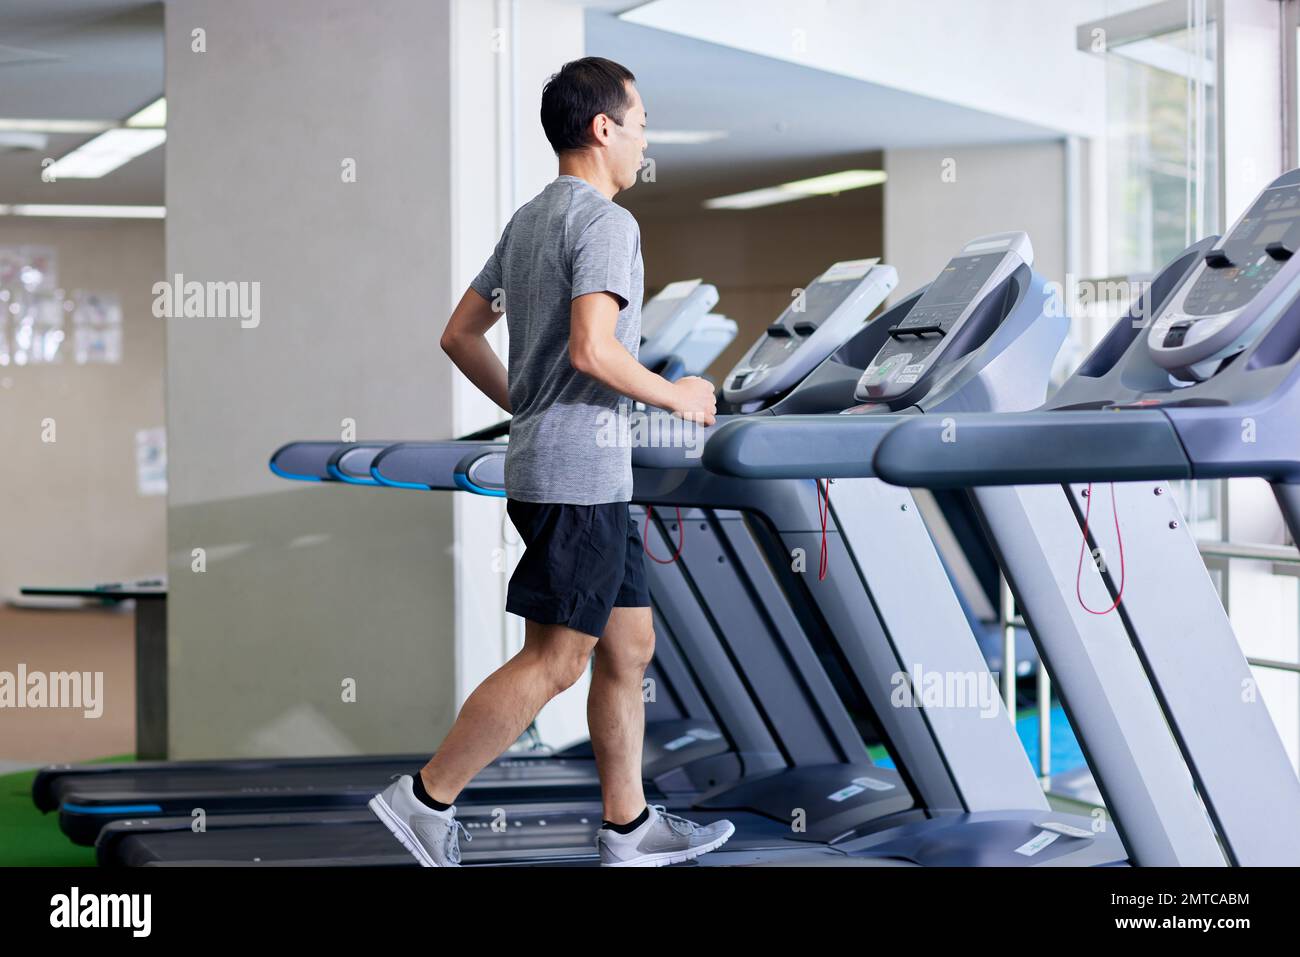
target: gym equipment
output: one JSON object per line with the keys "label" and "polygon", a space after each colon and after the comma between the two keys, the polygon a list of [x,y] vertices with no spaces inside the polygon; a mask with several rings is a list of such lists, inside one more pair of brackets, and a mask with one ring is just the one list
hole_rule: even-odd
{"label": "gym equipment", "polygon": [[[1191,478],[1259,477],[1269,481],[1293,537],[1298,535],[1300,463],[1294,432],[1300,405],[1300,261],[1292,257],[1300,241],[1300,169],[1270,182],[1221,241],[1207,240],[1192,247],[1164,272],[1131,313],[1114,326],[1050,402],[1034,412],[1005,417],[956,416],[957,442],[939,443],[932,423],[908,422],[884,438],[874,456],[876,472],[891,483],[969,488],[998,542],[1004,566],[1058,683],[1081,671],[1097,687],[1062,685],[1065,708],[1084,735],[1097,783],[1137,861],[1144,863],[1300,865],[1300,785],[1263,699],[1249,692],[1256,683],[1167,481]],[[1101,492],[1092,482],[1111,482],[1123,550],[1121,562],[1082,563],[1081,544],[1100,548],[1096,527],[1110,524],[1089,512]],[[1113,614],[1081,616],[1066,574],[1078,564],[1084,579],[1079,595],[1105,596]],[[1121,652],[1127,671],[1117,679],[1114,663],[1095,656]],[[1122,680],[1149,685],[1129,695]]]}
{"label": "gym equipment", "polygon": [[755,411],[796,386],[833,350],[841,346],[897,285],[897,272],[875,258],[837,262],[811,282],[754,344],[724,379],[723,398],[738,412]]}
{"label": "gym equipment", "polygon": [[[1107,863],[1124,854],[1115,839],[1097,835],[1047,810],[1036,781],[994,693],[993,714],[982,718],[967,709],[917,708],[907,719],[889,716],[894,734],[890,739],[908,771],[933,795],[954,794],[959,818],[914,823],[921,833],[912,839],[896,834],[877,849],[863,848],[861,831],[914,818],[910,796],[899,795],[900,779],[882,769],[850,765],[795,766],[743,781],[737,786],[700,799],[695,810],[743,807],[756,810],[728,813],[738,827],[736,840],[753,842],[766,822],[788,820],[792,806],[808,811],[809,833],[803,840],[832,842],[809,860],[828,861],[826,850],[847,863],[886,863],[896,861],[923,863],[1018,863],[1016,857],[1031,863]],[[958,365],[953,371],[932,360],[937,376],[927,381],[949,388],[954,405],[990,394],[998,373],[1013,367],[1019,385],[1006,384],[1002,394],[1038,401],[1045,387],[1048,366],[1064,334],[1064,320],[1045,317],[1042,285],[1021,261],[1007,276],[973,288],[971,308],[944,320],[953,334],[951,350],[931,349],[933,356]],[[798,510],[796,483],[744,483],[751,493],[737,502],[736,482],[722,503],[722,481],[684,460],[681,449],[635,449],[634,462],[638,463],[636,500],[743,509],[775,520],[777,529]],[[937,586],[926,602],[940,607],[939,619],[957,638],[941,644],[940,663],[958,661],[976,670],[984,668],[943,572],[931,549],[927,575]],[[894,653],[892,670],[880,653],[872,662],[870,643],[894,652],[887,641],[863,642],[864,633],[849,622],[852,639],[841,643],[841,652],[857,653],[852,663],[854,678],[881,702],[901,658]],[[936,620],[909,608],[899,594],[872,637],[887,635],[895,642],[929,638]],[[420,485],[420,457],[430,449],[416,445],[391,448],[377,457],[371,471],[383,479],[410,486]],[[858,351],[870,356],[880,351],[885,339],[924,338],[896,328],[924,296],[917,294],[859,334]],[[493,491],[489,476],[501,474],[489,461],[504,454],[494,448],[463,457],[456,469],[465,481],[485,492]],[[895,521],[883,531],[882,540],[904,542],[924,566],[924,549],[933,547],[914,512],[909,525]],[[816,378],[800,402],[832,392],[831,382],[845,383],[847,364],[826,364],[827,374]],[[981,805],[1012,793],[1026,799],[1019,816],[983,811]],[[825,614],[838,594],[842,609],[853,589],[842,576],[821,595],[819,606]],[[245,853],[254,846],[269,847],[275,842],[270,821],[261,835],[244,833]],[[848,542],[864,542],[847,531],[853,521],[836,511],[834,532]],[[912,571],[915,566],[892,552],[881,560]],[[1009,240],[1003,244],[1003,257],[1019,256],[1023,245]],[[978,751],[994,766],[977,773],[972,758]],[[731,855],[723,849],[701,863],[726,863]],[[805,507],[793,526],[807,527],[810,508]],[[953,854],[944,852],[954,832],[960,832]],[[902,625],[902,636],[886,631],[888,624]],[[915,588],[915,574],[896,591]],[[946,806],[931,802],[931,813],[942,814]],[[871,600],[853,610],[869,615]],[[732,651],[739,657],[748,652],[748,642]],[[768,862],[790,859],[790,855],[773,856],[770,848]],[[937,766],[955,758],[955,770]],[[887,520],[891,502],[876,517]],[[849,381],[855,384],[864,370],[859,368]],[[884,701],[884,711],[903,711]],[[921,726],[927,721],[938,726],[933,732]],[[879,602],[882,593],[873,591],[868,598]],[[800,533],[787,527],[787,541]],[[594,822],[581,837],[589,841]],[[872,582],[884,571],[873,567]],[[939,760],[927,764],[927,751]],[[746,668],[752,682],[757,672]],[[887,793],[890,806],[878,797]],[[828,783],[840,786],[828,792]],[[947,593],[950,603],[939,601]]]}
{"label": "gym equipment", "polygon": [[[1095,833],[1089,820],[1051,811],[995,690],[974,636],[910,495],[873,479],[820,470],[822,461],[851,454],[838,435],[827,439],[826,422],[894,420],[902,410],[933,415],[953,409],[1028,408],[1043,400],[1053,360],[1066,333],[1066,318],[1044,280],[1031,271],[1032,248],[1023,232],[982,237],[967,244],[932,284],[902,301],[822,365],[768,414],[721,422],[703,451],[705,470],[679,471],[676,495],[693,503],[723,494],[777,534],[782,555],[820,551],[820,518],[826,515],[826,574],[797,576],[818,615],[824,619],[927,818],[909,822],[881,820],[873,832],[851,836],[835,846],[858,860],[888,860],[922,865],[985,864],[1012,866],[1119,863],[1125,850],[1113,835]],[[782,515],[795,501],[814,502],[807,478],[841,477],[827,506],[816,498],[821,515]],[[951,692],[932,702],[929,691],[933,677],[969,690],[984,688],[983,709]],[[909,706],[898,707],[900,688]]]}
{"label": "gym equipment", "polygon": [[[428,754],[340,758],[264,759],[49,766],[39,771],[33,785],[33,800],[42,811],[59,810],[61,828],[77,843],[92,844],[105,823],[118,819],[188,814],[198,806],[215,815],[267,811],[309,811],[361,806],[395,774],[407,773],[427,761]],[[676,770],[691,759],[706,759],[725,750],[725,743],[672,642],[666,638],[651,673],[664,695],[647,713],[656,730],[644,744],[648,793],[657,801],[681,788],[700,787]],[[646,351],[670,377],[701,372],[731,340],[736,324],[723,318],[704,314],[718,301],[715,287],[695,281],[672,284],[646,304],[651,316]],[[558,755],[510,754],[483,771],[464,793],[464,802],[498,802],[509,796],[531,800],[591,798],[599,786],[589,745],[579,744]],[[379,484],[369,475],[369,461],[389,443],[294,442],[273,453],[269,468],[282,477],[303,481]],[[709,787],[726,769],[706,765],[702,784]],[[491,427],[474,435],[486,438],[502,430]],[[450,461],[445,471],[450,489],[454,462]]]}
{"label": "gym equipment", "polygon": [[[701,323],[718,300],[717,288],[698,279],[676,281],[668,284],[655,296],[643,304],[641,316],[641,333],[638,358],[646,366],[657,371],[675,354],[679,354],[680,344],[696,333]],[[701,370],[707,367],[708,362],[693,367]]]}
{"label": "gym equipment", "polygon": [[[786,590],[805,589],[853,683],[869,704],[904,775],[858,764],[785,768],[698,799],[695,809],[727,809],[743,836],[754,811],[780,821],[795,807],[806,808],[809,836],[826,840],[853,863],[1049,865],[1123,862],[1125,850],[1114,834],[1097,834],[1090,820],[1050,811],[1009,721],[929,537],[907,494],[866,479],[837,490],[827,531],[840,558],[822,575]],[[842,407],[865,391],[876,401],[853,410],[864,417],[900,408],[1026,408],[1042,400],[1053,359],[1066,333],[1065,315],[1026,261],[1033,255],[1023,233],[984,237],[968,245],[937,282],[879,317],[767,412],[738,420],[732,430],[780,428],[782,440],[765,446],[780,461],[798,460],[809,416],[784,414],[823,406]],[[738,516],[720,535],[737,553],[749,536],[766,557],[777,570],[796,548],[811,554],[817,543],[813,490],[795,481],[738,482],[705,472],[682,447],[634,448],[635,503],[698,507],[714,528],[726,527],[717,510]],[[918,678],[912,707],[897,707],[898,677],[909,678],[922,674],[968,677],[989,691],[980,704],[926,701]],[[750,666],[750,630],[722,633],[757,688],[763,669]],[[712,617],[738,605],[717,582],[697,593]],[[714,551],[696,546],[693,519],[684,521],[694,531],[686,573],[715,566]],[[468,455],[457,469],[486,476],[500,449]],[[832,798],[853,805],[828,816],[822,786],[837,774],[842,787]],[[901,813],[894,791],[906,787],[920,798]],[[382,474],[386,458],[403,455],[400,446],[379,457],[375,468]],[[723,429],[704,446],[707,463]],[[391,477],[407,482],[415,476],[388,470]],[[716,852],[705,864],[726,863]]]}
{"label": "gym equipment", "polygon": [[[814,767],[810,762],[841,757],[850,738],[860,753],[864,749],[847,714],[839,717],[834,738],[828,739],[821,707],[797,693],[811,682],[790,668],[777,645],[770,646],[768,680],[781,676],[776,711],[761,712],[718,641],[699,641],[694,636],[714,629],[695,606],[673,610],[680,617],[667,631],[671,635],[686,624],[682,647],[710,703],[718,709],[720,724],[737,744],[735,755],[716,755],[713,765],[726,758],[738,763],[738,772],[751,775],[786,766],[786,758],[806,765],[805,772],[833,778],[820,789],[825,810],[817,815],[824,831],[835,827],[836,813],[851,813],[856,805],[871,800],[890,810],[903,810],[909,802],[903,790],[887,780],[893,772],[875,768],[876,777],[865,776],[870,764],[859,769],[858,778],[878,786],[849,785],[864,797],[850,801],[842,766]],[[376,456],[370,473],[385,484],[408,488],[458,487],[491,492],[483,483],[503,478],[502,468],[483,468],[466,461],[468,453],[500,453],[501,447],[448,443],[397,445]],[[481,839],[466,849],[466,861],[482,861],[491,854],[502,860],[536,859],[546,851],[529,843],[542,839],[553,843],[547,860],[586,859],[593,855],[591,838],[599,819],[583,809],[563,816],[553,810],[544,817],[526,806],[510,808],[509,819],[517,826],[503,835],[487,834],[491,848]],[[301,853],[302,844],[318,841],[318,853],[337,861],[338,841],[322,829],[342,827],[364,834],[368,822],[347,817],[313,821],[314,830],[301,815],[275,817],[241,830],[237,819],[209,819],[210,833],[214,821],[222,829],[221,852],[235,859],[273,859],[279,854]],[[211,861],[211,840],[202,850],[173,824],[153,824],[147,830],[124,821],[107,828],[99,844],[101,859],[128,860],[159,859],[203,853]],[[792,844],[789,827],[757,818],[729,843],[731,853],[762,856],[780,851],[820,854],[825,851],[802,842]],[[347,858],[358,863],[390,854],[393,841],[381,827],[370,832],[375,843],[366,854],[361,846],[350,849]],[[876,285],[886,267],[867,268],[844,282],[843,299],[863,284]],[[475,837],[483,833],[473,807],[461,808]],[[816,688],[822,699],[838,702],[828,684]],[[800,661],[812,672],[820,669],[811,652]],[[858,326],[875,305],[875,300],[855,317]],[[779,744],[765,724],[770,721],[781,738]],[[456,463],[455,476],[448,482],[448,463]],[[660,642],[664,640],[664,621],[658,623]],[[894,284],[893,270],[888,270],[888,288]],[[686,743],[679,739],[670,745],[679,748]],[[821,841],[839,832],[828,830]]]}

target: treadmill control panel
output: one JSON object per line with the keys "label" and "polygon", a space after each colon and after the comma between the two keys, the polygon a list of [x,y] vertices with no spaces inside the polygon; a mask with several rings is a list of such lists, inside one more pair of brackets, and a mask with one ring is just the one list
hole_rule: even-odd
{"label": "treadmill control panel", "polygon": [[1205,257],[1160,315],[1152,322],[1147,341],[1151,358],[1178,379],[1190,382],[1210,377],[1222,361],[1245,349],[1259,333],[1245,309],[1300,245],[1300,185],[1287,185],[1265,190],[1228,233]]}
{"label": "treadmill control panel", "polygon": [[688,337],[699,322],[719,301],[717,288],[698,279],[671,282],[643,305],[641,316],[641,335],[638,357],[647,367],[653,368],[675,353],[677,349]]}
{"label": "treadmill control panel", "polygon": [[726,377],[723,386],[724,399],[733,403],[759,402],[776,396],[795,385],[856,332],[897,284],[897,271],[873,258],[836,263],[809,284],[763,333]]}
{"label": "treadmill control panel", "polygon": [[890,331],[890,338],[868,365],[857,383],[855,397],[859,402],[886,403],[899,399],[918,386],[944,354],[948,343],[967,321],[981,301],[1020,265],[1032,263],[1032,248],[1025,232],[1015,232],[982,237],[967,244],[958,256],[950,261],[901,322]]}

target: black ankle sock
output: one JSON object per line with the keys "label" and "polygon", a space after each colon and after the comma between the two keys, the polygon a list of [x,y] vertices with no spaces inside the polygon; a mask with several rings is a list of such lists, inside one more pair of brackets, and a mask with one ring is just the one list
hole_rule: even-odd
{"label": "black ankle sock", "polygon": [[632,832],[648,820],[649,814],[649,809],[647,806],[634,820],[626,824],[615,824],[607,820],[602,820],[602,827],[616,832],[622,834],[627,834]]}
{"label": "black ankle sock", "polygon": [[439,811],[447,811],[451,805],[437,801],[428,794],[423,784],[421,774],[417,771],[413,776],[413,790],[416,797],[420,802],[433,809]]}

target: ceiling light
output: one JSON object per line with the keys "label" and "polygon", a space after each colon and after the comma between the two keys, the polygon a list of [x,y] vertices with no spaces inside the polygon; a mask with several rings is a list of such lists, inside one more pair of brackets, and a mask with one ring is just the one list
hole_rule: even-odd
{"label": "ceiling light", "polygon": [[695,145],[717,141],[725,138],[729,135],[727,131],[719,130],[655,130],[646,132],[647,143],[661,145]]}
{"label": "ceiling light", "polygon": [[112,128],[117,124],[103,121],[77,120],[33,119],[0,118],[0,131],[40,132],[62,134],[85,134],[98,133]]}
{"label": "ceiling light", "polygon": [[787,183],[772,187],[714,198],[704,201],[704,207],[712,209],[748,209],[797,200],[813,196],[834,194],[884,183],[887,177],[884,170],[849,170]]}
{"label": "ceiling light", "polygon": [[12,131],[0,130],[0,152],[23,150],[42,150],[47,146],[48,138],[47,134],[25,131]]}
{"label": "ceiling light", "polygon": [[166,215],[164,206],[99,205],[53,204],[15,204],[13,205],[0,205],[0,215],[39,217],[135,218],[162,219]]}
{"label": "ceiling light", "polygon": [[92,179],[101,177],[162,144],[166,138],[166,131],[161,129],[110,129],[67,154],[49,167],[50,178],[54,181],[77,178]]}
{"label": "ceiling light", "polygon": [[160,97],[130,117],[125,122],[125,126],[132,128],[162,128],[166,126],[167,113],[165,97]]}

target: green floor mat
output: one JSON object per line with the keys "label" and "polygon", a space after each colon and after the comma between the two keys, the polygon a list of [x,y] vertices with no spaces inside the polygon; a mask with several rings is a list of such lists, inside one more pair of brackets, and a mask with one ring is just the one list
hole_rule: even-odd
{"label": "green floor mat", "polygon": [[[42,814],[32,802],[31,789],[38,768],[0,776],[0,866],[95,866],[94,849],[72,844],[59,829],[57,813]],[[104,759],[110,762],[132,761],[133,754]]]}

